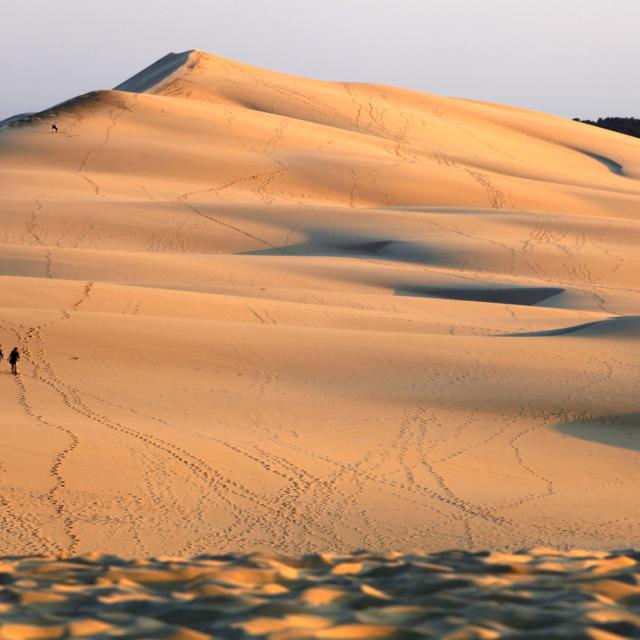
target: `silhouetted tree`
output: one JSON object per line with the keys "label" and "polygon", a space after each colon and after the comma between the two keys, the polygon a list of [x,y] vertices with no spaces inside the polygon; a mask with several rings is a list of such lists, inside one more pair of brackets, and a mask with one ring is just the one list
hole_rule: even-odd
{"label": "silhouetted tree", "polygon": [[575,118],[572,120],[579,122],[595,126],[635,137],[640,138],[640,119],[631,117],[608,117],[604,118],[600,118],[596,121],[588,120],[583,120],[579,118]]}

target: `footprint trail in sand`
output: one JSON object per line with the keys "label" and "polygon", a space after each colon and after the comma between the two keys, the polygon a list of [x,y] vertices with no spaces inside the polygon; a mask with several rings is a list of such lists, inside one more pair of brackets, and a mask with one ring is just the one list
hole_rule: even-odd
{"label": "footprint trail in sand", "polygon": [[[318,82],[275,73],[194,51],[168,56],[112,91],[95,91],[21,120],[0,125],[0,344],[21,348],[20,376],[0,375],[0,553],[79,553],[102,548],[125,556],[259,550],[291,554],[319,550],[568,546],[620,548],[639,545],[640,448],[637,345],[640,338],[640,141],[542,113],[373,85]],[[60,123],[59,135],[49,132],[53,117]]]}

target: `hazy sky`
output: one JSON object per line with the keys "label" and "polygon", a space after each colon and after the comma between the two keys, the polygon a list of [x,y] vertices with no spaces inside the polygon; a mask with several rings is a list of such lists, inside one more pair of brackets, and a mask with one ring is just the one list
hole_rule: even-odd
{"label": "hazy sky", "polygon": [[637,78],[640,60],[640,0],[54,0],[0,0],[0,119],[24,111],[38,110],[92,89],[111,88],[166,53],[194,48],[259,66],[322,79],[378,82],[443,94],[519,105],[567,116],[640,115],[640,83]]}

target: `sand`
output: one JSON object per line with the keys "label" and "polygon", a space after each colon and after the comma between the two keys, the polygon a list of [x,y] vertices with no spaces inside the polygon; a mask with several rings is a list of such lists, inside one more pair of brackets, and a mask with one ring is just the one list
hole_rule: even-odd
{"label": "sand", "polygon": [[365,638],[475,640],[501,638],[611,640],[640,637],[638,554],[579,551],[563,554],[543,547],[511,554],[451,552],[435,554],[311,554],[295,557],[255,554],[205,555],[192,559],[162,557],[144,561],[123,560],[113,555],[89,554],[67,559],[41,558],[8,559],[2,565],[4,589],[12,597],[1,605],[0,637],[9,640],[44,638],[170,638],[174,640],[202,640],[209,638],[292,640]]}
{"label": "sand", "polygon": [[0,341],[6,353],[16,344],[22,352],[19,377],[11,376],[5,359],[0,377],[0,554],[56,554],[98,550],[129,557],[258,551],[291,554],[325,551],[516,548],[542,546],[611,549],[640,545],[640,421],[637,347],[640,336],[640,141],[561,118],[509,107],[372,85],[319,82],[266,71],[194,51],[168,57],[112,91],[97,91],[0,127]]}

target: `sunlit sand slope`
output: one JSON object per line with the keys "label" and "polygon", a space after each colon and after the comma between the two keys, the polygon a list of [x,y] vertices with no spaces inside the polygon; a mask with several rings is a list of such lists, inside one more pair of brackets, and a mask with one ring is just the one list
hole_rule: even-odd
{"label": "sunlit sand slope", "polygon": [[640,141],[541,113],[372,85],[318,82],[265,71],[194,51],[168,56],[112,91],[95,92],[0,127],[0,339],[6,354],[16,343],[22,352],[19,377],[10,376],[5,360],[0,378],[0,553],[35,553],[103,549],[127,555],[261,549],[283,552],[346,549],[523,547],[540,544],[609,547],[638,545],[640,470],[638,343],[640,336]]}

